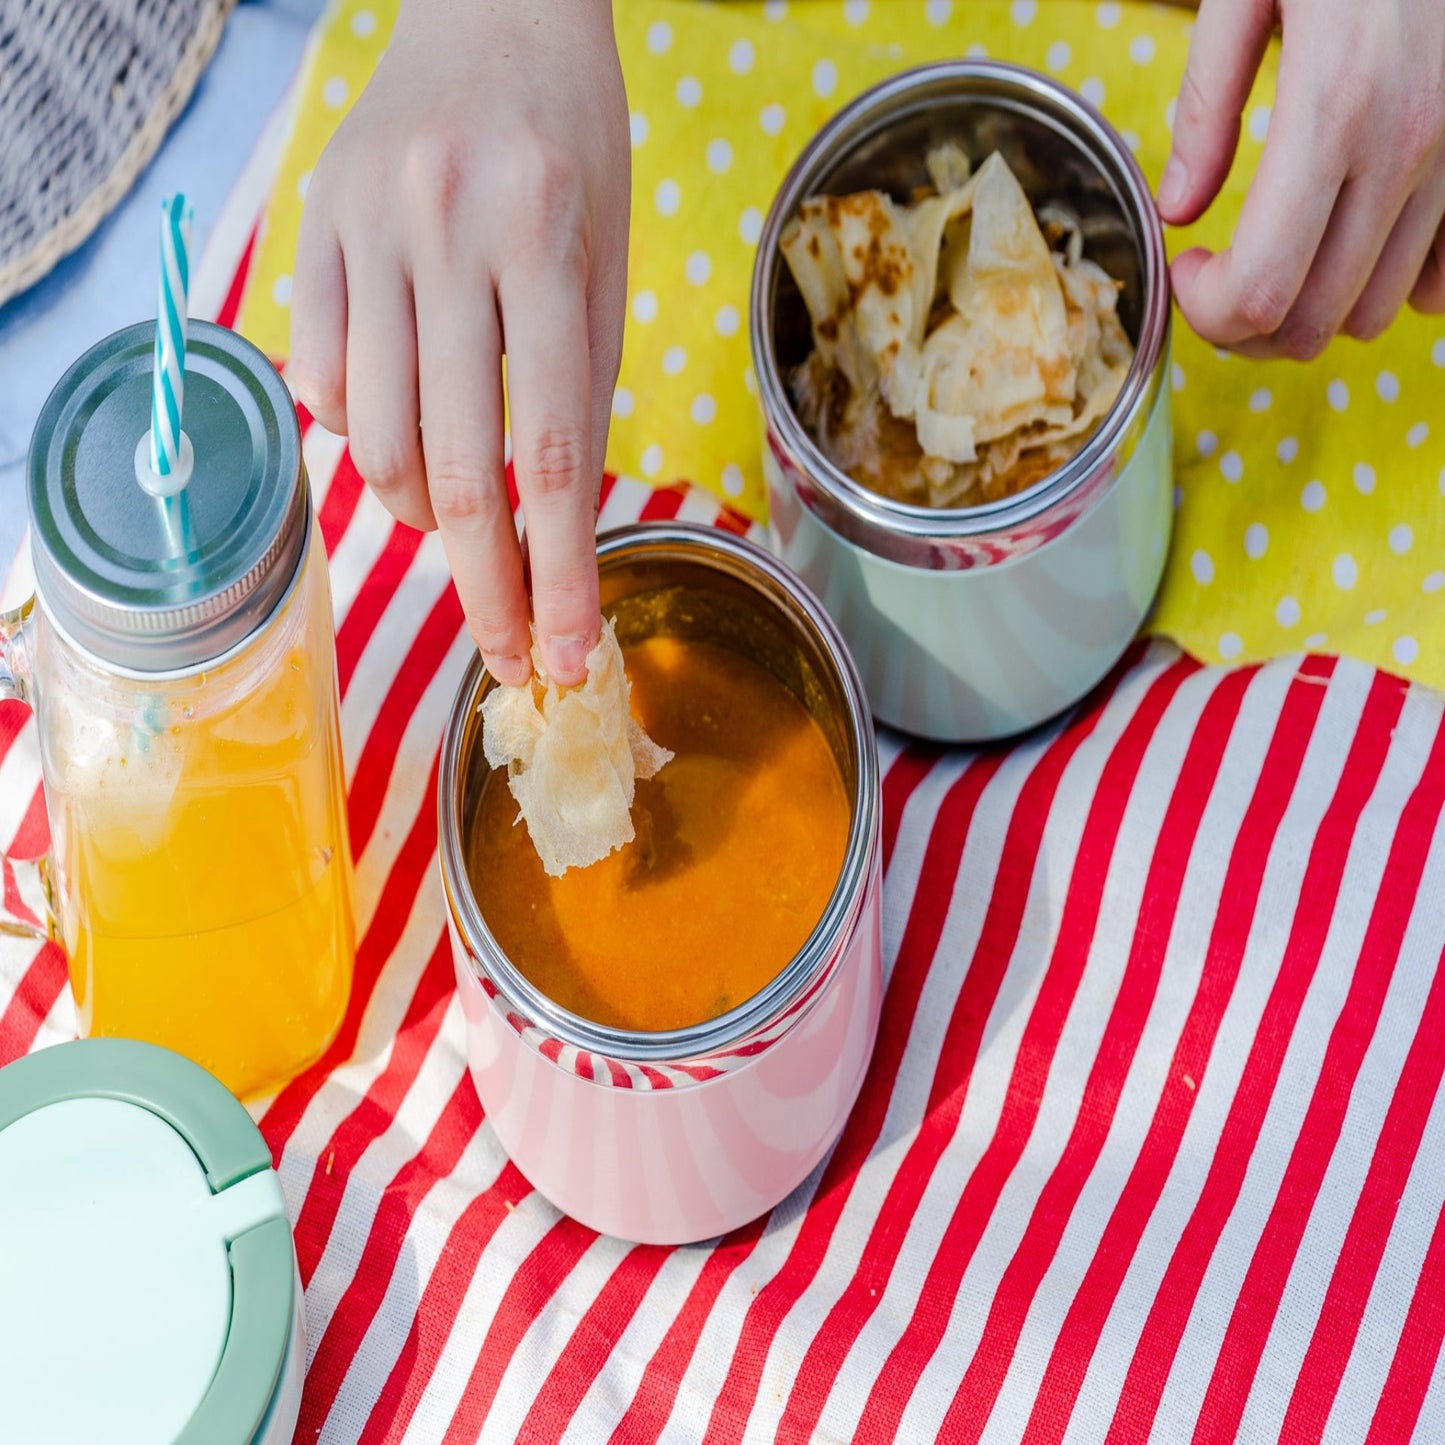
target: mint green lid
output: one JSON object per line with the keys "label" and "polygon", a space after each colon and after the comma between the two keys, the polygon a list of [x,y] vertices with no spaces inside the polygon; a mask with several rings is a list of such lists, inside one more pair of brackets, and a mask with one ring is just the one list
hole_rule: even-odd
{"label": "mint green lid", "polygon": [[168,1050],[129,1040],[99,1039],[59,1045],[21,1059],[0,1071],[0,1386],[7,1444],[253,1445],[282,1380],[297,1302],[293,1243],[270,1153],[245,1108],[206,1070]]}

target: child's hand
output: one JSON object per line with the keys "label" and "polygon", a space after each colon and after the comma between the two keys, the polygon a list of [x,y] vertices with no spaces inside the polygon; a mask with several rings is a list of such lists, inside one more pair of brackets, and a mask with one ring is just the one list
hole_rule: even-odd
{"label": "child's hand", "polygon": [[530,676],[528,613],[523,564],[504,483],[501,358],[505,349],[515,466],[526,523],[536,627],[549,673],[565,684],[579,681],[600,624],[593,524],[625,309],[630,170],[627,108],[607,0],[407,0],[375,77],[333,138],[309,186],[295,270],[291,372],[301,399],[325,427],[348,435],[357,468],[397,519],[420,528],[439,528],[469,626],[491,672],[505,684]]}
{"label": "child's hand", "polygon": [[1445,313],[1445,4],[1442,0],[1201,0],[1175,120],[1173,155],[1160,184],[1159,207],[1166,222],[1186,225],[1213,201],[1233,160],[1244,105],[1275,20],[1282,22],[1281,70],[1266,146],[1231,246],[1215,255],[1197,247],[1175,258],[1173,277],[1180,308],[1203,338],[1253,356],[1313,358],[1339,330],[1365,340],[1381,333],[1406,301],[1422,312]]}

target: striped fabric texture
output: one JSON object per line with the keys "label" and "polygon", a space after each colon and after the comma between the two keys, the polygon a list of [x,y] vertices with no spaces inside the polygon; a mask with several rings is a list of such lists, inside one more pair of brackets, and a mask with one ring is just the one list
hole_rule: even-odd
{"label": "striped fabric texture", "polygon": [[[1144,644],[1069,718],[1007,749],[942,750],[883,735],[885,1001],[874,1064],[842,1138],[816,1174],[769,1216],[719,1242],[677,1249],[626,1246],[575,1225],[534,1192],[497,1146],[467,1076],[435,855],[438,737],[471,647],[437,539],[395,525],[364,488],[340,440],[309,426],[304,447],[332,572],[360,945],[354,999],[325,1061],[255,1110],[286,1189],[306,1295],[310,1351],[299,1441],[620,1441],[1393,1441],[1445,1439],[1445,1222],[1445,828],[1445,719],[1439,697],[1358,664],[1311,657],[1237,670],[1205,668],[1166,646]],[[59,949],[0,937],[0,1063],[72,1035],[75,1023]],[[35,857],[47,842],[33,719],[15,703],[0,706],[0,842],[13,858]],[[700,492],[654,490],[624,479],[606,485],[600,524],[680,515],[743,526]],[[4,907],[18,917],[29,907],[7,863]]]}

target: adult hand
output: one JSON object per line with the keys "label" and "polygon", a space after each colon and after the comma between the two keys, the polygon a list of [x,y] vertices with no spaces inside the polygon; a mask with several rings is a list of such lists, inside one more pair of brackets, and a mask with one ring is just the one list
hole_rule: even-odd
{"label": "adult hand", "polygon": [[627,107],[607,0],[407,0],[376,74],[327,148],[308,189],[295,269],[291,371],[299,396],[326,428],[347,434],[356,467],[397,519],[423,529],[439,528],[467,622],[490,671],[503,683],[523,683],[531,674],[529,620],[523,561],[505,489],[502,387],[503,351],[516,473],[526,527],[535,629],[548,672],[562,684],[580,681],[600,623],[593,525],[625,310],[630,171]]}
{"label": "adult hand", "polygon": [[1186,319],[1205,340],[1252,356],[1314,358],[1338,331],[1365,340],[1382,332],[1406,302],[1423,312],[1445,311],[1445,4],[1431,0],[1201,0],[1175,117],[1173,153],[1160,182],[1159,209],[1169,224],[1192,223],[1216,197],[1235,154],[1243,109],[1274,24],[1283,28],[1278,85],[1264,152],[1231,245],[1216,255],[1197,247],[1178,256],[1172,270],[1176,295]]}

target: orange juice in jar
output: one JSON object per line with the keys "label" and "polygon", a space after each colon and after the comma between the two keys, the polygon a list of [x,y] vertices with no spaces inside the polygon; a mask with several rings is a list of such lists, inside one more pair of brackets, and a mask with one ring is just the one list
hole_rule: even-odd
{"label": "orange juice in jar", "polygon": [[339,733],[332,620],[325,557],[311,510],[295,415],[284,387],[263,357],[229,331],[194,323],[186,362],[186,429],[195,461],[182,493],[158,498],[142,487],[136,441],[149,422],[151,328],[133,327],[94,347],[61,381],[38,422],[28,475],[37,606],[8,619],[6,655],[13,688],[35,706],[52,837],[50,869],[55,930],[65,946],[82,1035],[123,1035],[169,1046],[203,1064],[243,1097],[275,1087],[316,1059],[335,1035],[348,1001],[354,955],[350,866]]}

